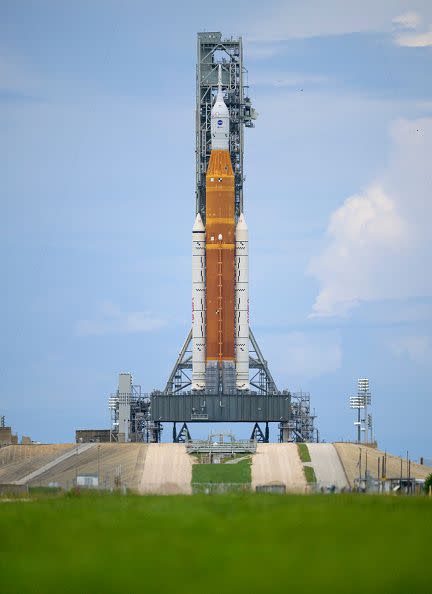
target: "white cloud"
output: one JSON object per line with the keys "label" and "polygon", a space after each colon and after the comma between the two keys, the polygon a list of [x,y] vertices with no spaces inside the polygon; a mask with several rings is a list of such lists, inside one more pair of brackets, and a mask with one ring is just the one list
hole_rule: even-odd
{"label": "white cloud", "polygon": [[328,78],[320,75],[311,75],[299,73],[281,72],[266,72],[264,73],[258,73],[254,78],[254,87],[259,86],[269,86],[283,88],[296,88],[300,89],[309,85],[314,85],[328,82]]}
{"label": "white cloud", "polygon": [[400,120],[394,123],[391,132],[393,148],[388,170],[361,194],[350,197],[331,215],[327,230],[326,245],[320,254],[312,260],[308,271],[319,281],[319,292],[314,303],[312,316],[331,316],[346,315],[351,309],[362,301],[373,301],[383,299],[399,299],[432,295],[432,284],[430,275],[425,272],[430,269],[432,242],[429,229],[429,222],[432,215],[430,156],[432,152],[432,117],[414,121]]}
{"label": "white cloud", "polygon": [[294,1],[288,2],[284,0],[273,4],[267,2],[264,6],[265,13],[252,15],[253,21],[246,29],[250,31],[249,40],[256,42],[271,42],[299,38],[308,38],[318,36],[341,35],[349,33],[376,32],[391,32],[394,28],[394,24],[411,23],[416,22],[414,15],[420,18],[419,13],[425,18],[432,17],[432,8],[429,3],[419,0],[411,0],[408,12],[406,0],[382,0],[378,2],[370,0],[364,0],[363,2],[342,0],[310,0],[306,2]]}
{"label": "white cloud", "polygon": [[245,49],[248,59],[266,59],[278,54],[281,50],[280,46],[277,45],[257,43],[249,43]]}
{"label": "white cloud", "polygon": [[166,321],[154,317],[148,312],[122,312],[118,307],[108,302],[102,305],[99,316],[94,320],[80,320],[77,324],[76,331],[79,336],[98,336],[110,334],[123,334],[149,332],[159,329],[166,325]]}
{"label": "white cloud", "polygon": [[[425,47],[432,46],[432,28],[430,26],[429,31],[407,33],[407,32],[397,34],[394,39],[395,43],[400,46],[407,47]],[[419,14],[413,11],[409,11],[404,13],[393,19],[393,24],[399,29],[407,30],[408,29],[414,30],[418,28],[422,20]]]}
{"label": "white cloud", "polygon": [[413,335],[411,336],[404,336],[391,340],[388,345],[391,351],[399,358],[405,358],[407,357],[416,363],[423,365],[429,365],[432,361],[432,342],[430,336],[418,335]]}
{"label": "white cloud", "polygon": [[395,42],[399,45],[405,47],[425,47],[432,46],[432,28],[430,28],[429,31],[421,33],[403,34],[396,37]]}
{"label": "white cloud", "polygon": [[408,11],[394,18],[393,18],[392,22],[398,27],[406,29],[416,29],[422,20],[418,13],[412,11]]}
{"label": "white cloud", "polygon": [[371,186],[364,193],[347,198],[343,205],[332,214],[327,231],[330,243],[318,258],[312,261],[309,272],[321,281],[321,289],[313,308],[315,316],[342,315],[346,313],[361,300],[373,297],[379,286],[374,284],[371,277],[373,264],[378,259],[396,256],[401,246],[405,243],[407,231],[394,203],[384,192],[380,186]]}
{"label": "white cloud", "polygon": [[[293,332],[281,334],[264,335],[260,342],[266,357],[271,363],[271,370],[274,375],[277,384],[288,383],[295,381],[302,381],[336,371],[341,367],[342,357],[342,352],[339,333],[331,331],[309,333],[301,332]],[[288,387],[297,389],[298,386],[291,385]]]}

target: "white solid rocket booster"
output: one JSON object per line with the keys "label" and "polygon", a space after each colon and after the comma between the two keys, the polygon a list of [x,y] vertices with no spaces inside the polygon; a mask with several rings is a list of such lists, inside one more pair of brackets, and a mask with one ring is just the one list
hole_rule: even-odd
{"label": "white solid rocket booster", "polygon": [[235,341],[236,363],[236,387],[240,390],[249,390],[249,306],[248,261],[248,228],[243,213],[241,213],[236,226],[235,269]]}
{"label": "white solid rocket booster", "polygon": [[200,214],[198,213],[195,220],[192,233],[192,390],[201,390],[205,388],[205,380],[206,376],[205,371],[206,364],[205,351],[205,310],[206,304],[205,281],[205,229]]}

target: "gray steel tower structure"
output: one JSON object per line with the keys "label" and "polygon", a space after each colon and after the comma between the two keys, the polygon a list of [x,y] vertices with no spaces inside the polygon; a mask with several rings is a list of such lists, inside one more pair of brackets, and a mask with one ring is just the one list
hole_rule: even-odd
{"label": "gray steel tower structure", "polygon": [[223,39],[220,32],[198,33],[197,44],[196,99],[196,214],[200,214],[205,224],[206,210],[206,175],[211,149],[210,117],[218,75],[218,62],[222,64],[222,83],[226,93],[226,102],[230,115],[230,135],[229,140],[230,154],[235,176],[235,191],[236,219],[243,211],[243,183],[244,177],[243,164],[244,142],[244,127],[254,127],[254,121],[257,115],[251,104],[250,98],[244,95],[247,87],[244,83],[246,71],[243,64],[243,50],[241,37],[237,39]]}

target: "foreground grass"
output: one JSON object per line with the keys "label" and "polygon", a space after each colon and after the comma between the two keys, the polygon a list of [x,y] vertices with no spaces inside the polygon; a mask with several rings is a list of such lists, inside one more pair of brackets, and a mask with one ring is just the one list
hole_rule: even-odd
{"label": "foreground grass", "polygon": [[248,495],[176,497],[100,496],[62,497],[38,500],[28,503],[0,503],[0,561],[1,591],[7,594],[113,592],[163,594],[174,591],[187,594],[253,593],[312,592],[344,594],[428,592],[432,577],[432,565],[430,561],[431,498],[378,497],[355,495],[280,496]]}
{"label": "foreground grass", "polygon": [[235,464],[194,464],[192,467],[192,483],[251,483],[251,459],[247,460],[243,460]]}
{"label": "foreground grass", "polygon": [[28,490],[29,497],[34,497],[36,498],[40,496],[47,497],[57,497],[63,493],[61,488],[54,487],[50,487],[38,486],[34,487],[30,486]]}

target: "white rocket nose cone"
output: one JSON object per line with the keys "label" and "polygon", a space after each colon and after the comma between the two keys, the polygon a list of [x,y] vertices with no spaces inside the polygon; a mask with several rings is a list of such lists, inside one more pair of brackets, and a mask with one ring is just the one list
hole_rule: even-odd
{"label": "white rocket nose cone", "polygon": [[237,230],[242,230],[247,231],[248,229],[245,218],[243,213],[240,214],[237,224],[236,229]]}
{"label": "white rocket nose cone", "polygon": [[205,228],[203,224],[202,219],[199,213],[198,213],[195,220],[193,227],[193,232],[201,232],[205,231]]}

